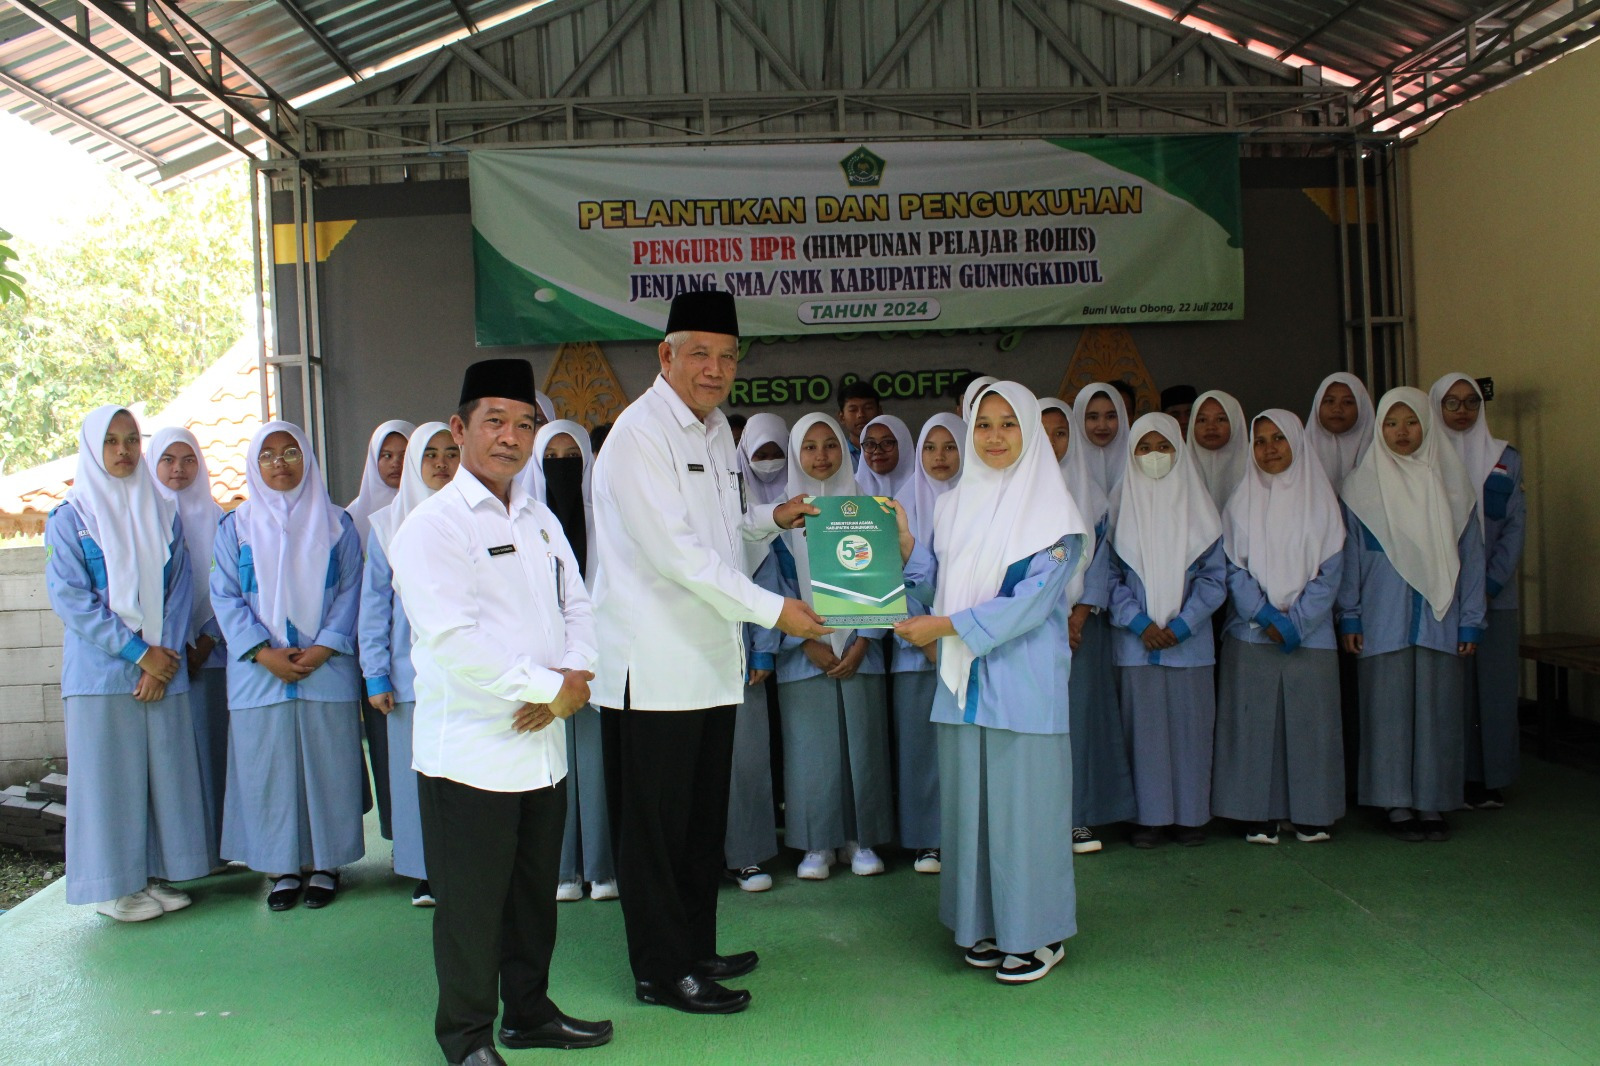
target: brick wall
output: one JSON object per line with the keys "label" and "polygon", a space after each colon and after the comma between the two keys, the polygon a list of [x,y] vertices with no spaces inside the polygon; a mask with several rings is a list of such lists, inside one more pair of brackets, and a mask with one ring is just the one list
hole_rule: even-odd
{"label": "brick wall", "polygon": [[64,724],[60,691],[62,625],[49,606],[44,577],[46,551],[44,547],[0,548],[0,787],[41,777],[47,760],[62,760],[65,754]]}

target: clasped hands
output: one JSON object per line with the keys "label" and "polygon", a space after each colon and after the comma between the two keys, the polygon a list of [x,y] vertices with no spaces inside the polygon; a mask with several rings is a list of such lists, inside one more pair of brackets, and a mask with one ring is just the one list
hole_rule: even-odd
{"label": "clasped hands", "polygon": [[585,705],[590,697],[589,683],[595,676],[591,671],[562,668],[557,671],[563,675],[562,685],[556,696],[548,703],[523,703],[514,714],[512,725],[516,733],[527,733],[541,730],[556,720],[570,717]]}

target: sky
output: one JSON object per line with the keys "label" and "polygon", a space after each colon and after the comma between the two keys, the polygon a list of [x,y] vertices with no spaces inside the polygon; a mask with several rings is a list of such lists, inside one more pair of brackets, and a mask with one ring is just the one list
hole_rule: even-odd
{"label": "sky", "polygon": [[88,217],[105,199],[117,173],[61,138],[55,137],[8,113],[0,112],[0,227],[29,242],[50,243],[71,233],[77,219]]}

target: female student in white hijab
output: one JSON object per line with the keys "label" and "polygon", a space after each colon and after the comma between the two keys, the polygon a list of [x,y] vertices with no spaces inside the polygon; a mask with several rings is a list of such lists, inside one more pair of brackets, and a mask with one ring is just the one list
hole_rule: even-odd
{"label": "female student in white hijab", "polygon": [[[772,877],[762,867],[778,853],[772,765],[770,709],[777,707],[777,683],[772,679],[782,634],[746,622],[743,627],[747,668],[745,700],[736,708],[727,829],[724,846],[726,874],[745,892],[761,892],[772,888]],[[762,412],[749,416],[736,449],[740,473],[750,505],[776,504],[786,499],[788,427],[777,414]],[[781,555],[789,552],[780,537],[766,543],[746,541],[747,571],[759,585],[773,587]]]}
{"label": "female student in white hijab", "polygon": [[1245,477],[1251,462],[1251,443],[1245,417],[1239,401],[1225,391],[1211,390],[1200,394],[1193,405],[1187,436],[1188,455],[1195,465],[1219,513],[1226,507],[1229,498]]}
{"label": "female student in white hijab", "polygon": [[[776,663],[782,733],[785,807],[785,844],[805,852],[796,876],[810,880],[827,879],[834,861],[848,862],[858,876],[881,874],[885,865],[874,849],[891,841],[894,836],[882,629],[839,630],[822,639],[804,640],[783,635]],[[860,496],[848,457],[843,429],[829,416],[815,412],[799,419],[789,433],[787,496]],[[768,589],[787,597],[810,599],[810,568],[802,529],[781,534],[787,551],[773,571],[757,572],[756,581],[769,580]]]}
{"label": "female student in white hijab", "polygon": [[[556,899],[565,903],[582,899],[586,881],[592,900],[611,900],[619,898],[611,838],[602,747],[600,712],[587,703],[565,721],[568,770],[566,779],[567,807]],[[593,458],[587,430],[573,420],[555,419],[541,426],[535,436],[533,454],[541,471],[539,499],[556,515],[579,564],[585,587],[593,589],[593,516],[590,483]]]}
{"label": "female student in white hijab", "polygon": [[[1095,853],[1104,846],[1094,827],[1130,820],[1136,812],[1129,747],[1122,721],[1106,611],[1110,597],[1109,499],[1084,462],[1074,462],[1074,454],[1095,447],[1064,403],[1053,399],[1041,401],[1041,418],[1055,451],[1066,489],[1093,533],[1089,566],[1068,584],[1071,667],[1069,686],[1073,761],[1073,851],[1078,854]],[[1110,401],[1102,401],[1096,408],[1111,408]]]}
{"label": "female student in white hijab", "polygon": [[305,905],[317,909],[332,902],[338,890],[338,868],[363,856],[361,728],[357,701],[362,688],[355,647],[363,559],[352,518],[330,500],[305,432],[288,422],[274,421],[261,426],[250,443],[247,476],[249,499],[222,520],[215,537],[210,585],[213,607],[229,648],[230,749],[222,842],[223,856],[270,875],[269,909],[291,909],[305,890]]}
{"label": "female student in white hijab", "polygon": [[855,476],[859,494],[898,498],[914,476],[916,471],[915,440],[905,422],[894,415],[880,415],[864,426],[861,434],[862,462]]}
{"label": "female student in white hijab", "polygon": [[1073,425],[1081,431],[1089,447],[1068,450],[1067,461],[1076,481],[1082,482],[1091,479],[1108,498],[1122,479],[1126,466],[1126,453],[1128,434],[1128,418],[1122,396],[1111,384],[1093,383],[1080,390],[1073,402]]}
{"label": "female student in white hijab", "polygon": [[1212,798],[1212,814],[1246,823],[1247,843],[1277,844],[1280,820],[1292,821],[1300,842],[1328,841],[1333,823],[1345,813],[1339,679],[1333,609],[1343,565],[1344,523],[1338,502],[1315,455],[1304,444],[1304,430],[1295,414],[1271,408],[1257,416],[1249,428],[1253,461],[1222,515],[1230,602],[1220,672]]}
{"label": "female student in white hijab", "polygon": [[1524,546],[1526,515],[1521,456],[1513,446],[1491,435],[1483,409],[1484,397],[1476,381],[1464,374],[1451,372],[1434,383],[1429,396],[1446,441],[1453,445],[1477,491],[1478,520],[1484,539],[1488,621],[1471,668],[1467,669],[1466,806],[1479,809],[1494,809],[1504,806],[1502,790],[1517,781],[1520,758],[1518,707],[1520,683],[1518,589],[1514,579]]}
{"label": "female student in white hijab", "polygon": [[[935,643],[917,647],[897,635],[885,647],[890,653],[890,683],[897,793],[898,830],[900,846],[914,852],[913,868],[917,873],[940,874],[942,867],[939,768],[936,730],[930,715],[937,687]],[[966,425],[957,415],[941,412],[926,421],[906,462],[914,462],[912,479],[897,497],[904,508],[911,533],[918,541],[930,538],[937,501],[958,485],[962,470]],[[928,606],[908,596],[907,607],[914,616],[928,613]]]}
{"label": "female student in white hijab", "polygon": [[932,533],[918,542],[902,509],[901,544],[909,593],[932,604],[932,614],[913,617],[895,627],[898,634],[919,647],[938,642],[938,684],[931,714],[938,733],[942,819],[941,917],[972,967],[995,970],[1000,982],[1023,983],[1043,978],[1064,956],[1064,941],[1077,931],[1072,860],[1072,743],[1068,730],[1067,584],[1085,566],[1090,533],[1067,493],[1041,425],[1038,402],[1024,386],[999,381],[981,392],[965,437],[967,464],[959,484],[936,503]]}
{"label": "female student in white hijab", "polygon": [[229,716],[226,681],[226,649],[211,606],[208,583],[213,538],[224,511],[213,499],[206,460],[193,433],[183,427],[165,427],[154,432],[144,456],[159,493],[176,507],[182,523],[192,576],[192,606],[186,648],[186,663],[190,684],[190,703],[200,760],[201,782],[212,852],[219,851],[227,762]]}
{"label": "female student in white hijab", "polygon": [[1305,441],[1320,460],[1331,486],[1338,493],[1345,478],[1354,468],[1373,440],[1374,413],[1371,398],[1364,383],[1352,374],[1337,371],[1323,380],[1315,394],[1309,418],[1305,424]]}
{"label": "female student in white hijab", "polygon": [[1458,455],[1437,429],[1434,407],[1420,390],[1403,386],[1386,392],[1379,404],[1373,441],[1341,491],[1346,517],[1345,561],[1335,612],[1342,646],[1358,658],[1360,721],[1359,803],[1387,808],[1389,833],[1404,842],[1448,840],[1451,832],[1441,813],[1463,805],[1466,657],[1474,654],[1486,623],[1485,571],[1482,531],[1473,516],[1477,493]]}
{"label": "female student in white hijab", "polygon": [[190,905],[191,897],[166,883],[204,877],[216,863],[216,851],[209,845],[197,748],[187,695],[190,683],[183,652],[191,631],[192,574],[177,506],[163,497],[142,461],[140,429],[128,410],[111,404],[91,411],[80,428],[77,470],[66,500],[49,515],[46,528],[48,597],[64,628],[61,676],[67,752],[73,787],[68,816],[66,881],[69,904],[96,904],[98,912],[120,921],[143,921]]}
{"label": "female student in white hijab", "polygon": [[393,570],[388,555],[392,541],[412,509],[449,483],[460,464],[460,450],[445,423],[425,422],[412,433],[405,448],[403,473],[395,501],[373,513],[361,588],[358,628],[359,659],[369,703],[385,717],[393,842],[392,867],[399,876],[417,879],[411,901],[414,906],[431,906],[434,902],[424,860],[416,776],[412,768],[412,733],[416,671],[411,661],[412,628],[393,585]]}
{"label": "female student in white hijab", "polygon": [[1129,432],[1125,473],[1113,514],[1110,609],[1122,712],[1130,740],[1137,810],[1131,842],[1142,849],[1156,846],[1167,829],[1179,844],[1202,845],[1210,816],[1215,693],[1214,678],[1215,646],[1210,619],[1226,599],[1225,566],[1219,515],[1194,464],[1188,461],[1176,419],[1154,412],[1138,419]]}

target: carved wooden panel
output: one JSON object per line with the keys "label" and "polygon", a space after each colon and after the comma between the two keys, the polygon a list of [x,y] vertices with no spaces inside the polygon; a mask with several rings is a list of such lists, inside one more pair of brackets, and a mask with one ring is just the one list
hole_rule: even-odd
{"label": "carved wooden panel", "polygon": [[550,367],[544,387],[556,409],[557,417],[573,420],[591,429],[598,425],[613,422],[627,404],[628,398],[616,374],[597,342],[561,343]]}
{"label": "carved wooden panel", "polygon": [[1129,418],[1158,409],[1159,392],[1128,330],[1120,326],[1085,326],[1058,390],[1058,397],[1070,404],[1084,386],[1097,382],[1110,382],[1121,378],[1136,389],[1136,405]]}

